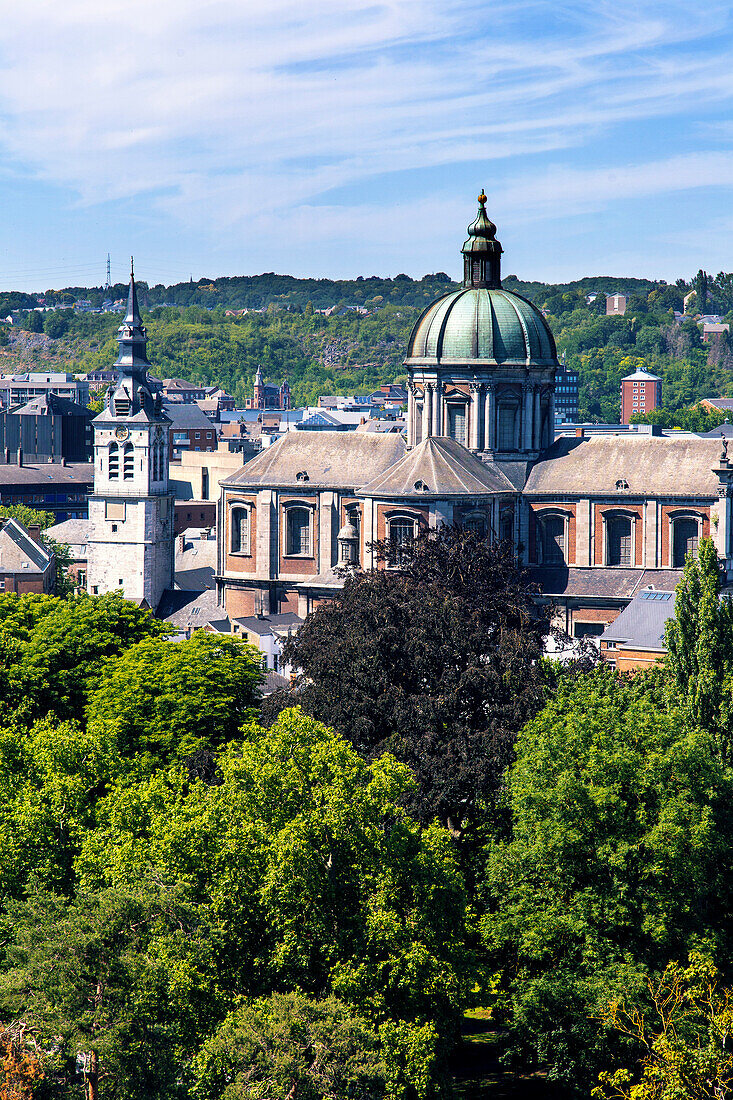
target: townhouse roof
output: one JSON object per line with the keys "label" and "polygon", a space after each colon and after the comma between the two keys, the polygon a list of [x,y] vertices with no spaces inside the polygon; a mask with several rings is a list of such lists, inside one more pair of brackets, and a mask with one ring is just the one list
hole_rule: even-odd
{"label": "townhouse roof", "polygon": [[78,518],[66,520],[47,528],[45,534],[57,542],[72,546],[77,545],[81,546],[87,543],[90,534],[92,521],[88,519]]}
{"label": "townhouse roof", "polygon": [[233,620],[240,625],[245,632],[261,637],[265,637],[274,634],[289,633],[301,626],[304,620],[296,614],[291,612],[285,612],[271,615],[238,617]]}
{"label": "townhouse roof", "polygon": [[23,525],[13,518],[7,518],[2,521],[1,530],[3,536],[10,539],[29,560],[31,568],[23,571],[44,573],[51,563],[53,556],[51,552],[35,542]]}
{"label": "townhouse roof", "polygon": [[491,495],[497,492],[515,492],[514,487],[495,462],[483,462],[455,440],[445,437],[429,437],[410,451],[393,466],[379,474],[360,489],[358,495],[394,498],[417,497],[423,499]]}
{"label": "townhouse roof", "polygon": [[191,630],[211,626],[217,629],[222,628],[223,632],[229,633],[229,626],[226,614],[218,604],[216,591],[209,589],[203,591],[191,590],[168,589],[164,591],[157,609],[157,617],[182,631]]}
{"label": "townhouse roof", "polygon": [[0,489],[9,486],[32,486],[67,488],[73,485],[84,486],[93,484],[94,470],[92,463],[73,463],[63,464],[54,462],[31,465],[0,464]]}
{"label": "townhouse roof", "polygon": [[719,461],[719,442],[694,436],[609,435],[588,438],[562,437],[546,450],[532,468],[525,487],[525,494],[544,496],[611,496],[626,499],[636,496],[697,497],[718,497],[718,480],[713,471]]}
{"label": "townhouse roof", "polygon": [[90,410],[80,403],[48,391],[40,396],[21,406],[17,406],[10,410],[10,415],[49,415],[82,416],[91,418],[92,414]]}
{"label": "townhouse roof", "polygon": [[385,434],[378,435],[324,431],[318,432],[289,432],[281,439],[252,459],[236,473],[222,480],[221,485],[231,487],[314,489],[354,488],[367,483],[403,457],[405,453],[405,443],[399,435]]}
{"label": "townhouse roof", "polygon": [[170,430],[182,430],[199,429],[210,430],[216,427],[196,403],[175,403],[163,401],[163,408],[171,421]]}
{"label": "townhouse roof", "polygon": [[620,644],[632,649],[648,650],[661,652],[665,650],[664,640],[665,622],[674,617],[675,593],[671,591],[647,588],[637,592],[629,604],[605,630],[601,636],[602,641]]}

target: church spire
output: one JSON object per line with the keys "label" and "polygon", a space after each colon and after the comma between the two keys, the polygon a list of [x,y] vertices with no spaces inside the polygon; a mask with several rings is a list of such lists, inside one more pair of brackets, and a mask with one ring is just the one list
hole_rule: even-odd
{"label": "church spire", "polygon": [[468,227],[468,238],[461,249],[464,259],[464,287],[501,288],[500,257],[503,250],[501,244],[495,239],[496,227],[486,213],[485,206],[487,197],[483,190],[478,197],[479,209],[476,218]]}
{"label": "church spire", "polygon": [[147,382],[147,371],[150,367],[147,357],[147,335],[141,319],[137,298],[133,263],[131,257],[131,272],[126,315],[118,331],[119,354],[114,366],[123,374],[143,375],[143,380]]}

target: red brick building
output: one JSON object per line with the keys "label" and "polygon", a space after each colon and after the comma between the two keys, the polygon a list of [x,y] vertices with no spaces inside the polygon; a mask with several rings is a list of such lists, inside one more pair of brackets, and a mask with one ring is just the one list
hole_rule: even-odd
{"label": "red brick building", "polygon": [[640,369],[622,379],[621,386],[621,423],[629,425],[633,414],[650,412],[661,406],[662,392],[662,385],[661,378],[643,369]]}

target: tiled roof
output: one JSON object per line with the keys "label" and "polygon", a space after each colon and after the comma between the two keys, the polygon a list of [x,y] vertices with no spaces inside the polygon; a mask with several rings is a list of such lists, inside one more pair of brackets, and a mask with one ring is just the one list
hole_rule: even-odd
{"label": "tiled roof", "polygon": [[664,588],[674,589],[682,577],[682,570],[646,570],[641,568],[550,566],[530,568],[531,579],[539,585],[545,594],[566,597],[577,597],[622,599],[631,599],[636,592],[648,585]]}
{"label": "tiled roof", "polygon": [[237,472],[221,482],[223,486],[308,489],[329,488],[355,488],[366,483],[399,460],[405,454],[405,444],[400,436],[388,434],[379,435],[323,431],[317,432],[287,432],[283,438],[259,454]]}
{"label": "tiled roof", "polygon": [[483,462],[455,440],[443,437],[429,437],[408,453],[397,463],[365,484],[359,491],[359,495],[385,497],[416,497],[430,499],[457,496],[477,496],[493,494],[497,492],[514,492],[514,487],[497,465],[491,462]]}
{"label": "tiled roof", "polygon": [[[718,497],[718,480],[712,469],[718,465],[719,443],[715,440],[691,436],[679,437],[659,436],[611,435],[586,438],[562,437],[546,450],[530,472],[525,488],[525,493],[544,495],[616,496],[626,499],[633,496]],[[616,489],[616,481],[628,482],[628,490]]]}

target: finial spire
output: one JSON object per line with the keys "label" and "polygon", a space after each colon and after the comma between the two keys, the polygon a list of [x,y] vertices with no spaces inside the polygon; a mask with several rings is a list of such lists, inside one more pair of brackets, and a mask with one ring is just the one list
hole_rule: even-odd
{"label": "finial spire", "polygon": [[468,238],[462,249],[464,260],[464,285],[468,287],[484,287],[501,288],[500,267],[501,245],[495,238],[496,226],[488,217],[485,207],[487,197],[483,188],[478,197],[479,208],[476,218],[468,227]]}
{"label": "finial spire", "polygon": [[134,258],[135,257],[131,256],[131,279],[134,279]]}

